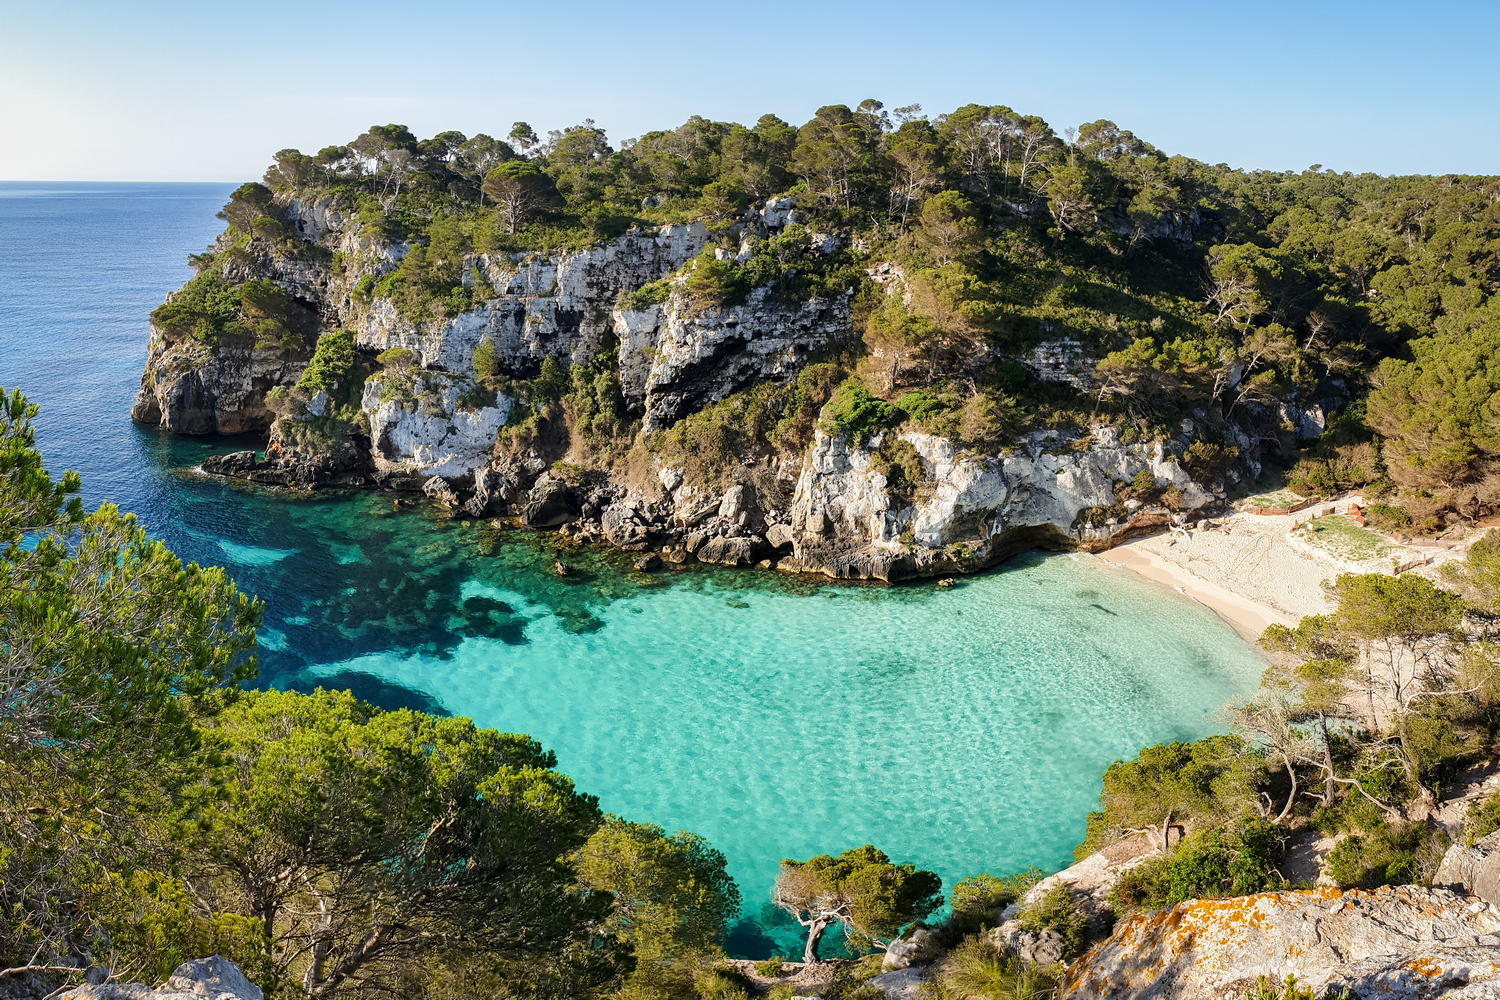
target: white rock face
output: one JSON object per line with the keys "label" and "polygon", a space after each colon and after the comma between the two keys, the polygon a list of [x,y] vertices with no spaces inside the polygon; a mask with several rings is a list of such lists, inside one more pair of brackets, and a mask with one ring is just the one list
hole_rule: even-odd
{"label": "white rock face", "polygon": [[1281,404],[1280,414],[1283,421],[1295,427],[1299,438],[1304,439],[1316,438],[1326,430],[1327,418],[1323,407],[1315,403],[1304,409],[1299,409],[1289,404]]}
{"label": "white rock face", "polygon": [[883,439],[874,437],[865,448],[850,448],[845,440],[818,433],[805,460],[792,505],[792,522],[795,527],[825,511],[841,533],[872,544],[894,543],[909,525],[915,543],[934,549],[953,542],[992,536],[1012,528],[1052,523],[1066,534],[1083,508],[1114,504],[1113,482],[1131,480],[1141,469],[1149,470],[1159,485],[1179,488],[1184,509],[1196,509],[1210,500],[1160,442],[1122,445],[1111,428],[1099,428],[1083,449],[1061,441],[1054,431],[1024,435],[1015,451],[1007,455],[959,455],[949,440],[908,430],[899,437],[913,445],[936,486],[930,498],[913,508],[893,511],[884,476],[871,471],[872,457]]}
{"label": "white rock face", "polygon": [[[503,368],[528,373],[549,353],[572,363],[588,363],[600,349],[604,335],[613,332],[613,304],[621,291],[639,288],[679,267],[702,250],[707,232],[702,223],[664,227],[657,235],[630,234],[588,250],[556,256],[528,255],[515,259],[505,254],[474,254],[465,260],[465,283],[472,286],[481,276],[497,294],[476,308],[441,322],[426,322],[421,332],[400,316],[389,299],[374,298],[363,312],[352,311],[357,346],[375,352],[401,346],[418,354],[422,367],[438,367],[456,374],[468,374],[474,349],[485,339],[492,340]],[[374,264],[372,274],[389,265]]]}
{"label": "white rock face", "polygon": [[341,230],[347,218],[332,207],[336,198],[332,196],[307,201],[292,199],[285,208],[284,221],[294,227],[299,236],[308,241],[319,241],[327,232]]}
{"label": "white rock face", "polygon": [[1090,356],[1082,343],[1068,339],[1048,340],[1029,350],[1021,359],[1022,363],[1031,368],[1041,381],[1066,382],[1086,391],[1094,388],[1093,371],[1097,359]]}
{"label": "white rock face", "polygon": [[63,1000],[263,1000],[262,990],[251,983],[233,963],[215,955],[208,958],[187,962],[179,966],[162,986],[154,990],[144,984],[105,983],[77,987],[61,993]]}
{"label": "white rock face", "polygon": [[506,424],[514,400],[499,395],[496,406],[470,410],[459,408],[458,400],[470,386],[468,380],[419,374],[416,382],[421,389],[415,402],[404,402],[397,397],[381,402],[385,380],[402,377],[385,371],[367,379],[361,403],[370,420],[374,465],[380,471],[400,471],[457,480],[486,465],[498,431]]}
{"label": "white rock face", "polygon": [[768,287],[751,290],[746,302],[738,306],[693,311],[686,297],[675,293],[665,306],[637,312],[615,312],[615,330],[621,344],[622,383],[627,400],[645,408],[644,429],[650,431],[663,428],[711,403],[762,381],[783,381],[794,376],[815,351],[850,335],[848,296],[788,303],[777,300]]}
{"label": "white rock face", "polygon": [[805,456],[791,508],[792,526],[812,534],[823,534],[830,531],[871,542],[891,542],[898,536],[906,521],[891,514],[886,477],[872,469],[872,458],[880,439],[873,439],[868,448],[850,448],[844,436],[832,437],[819,431]]}
{"label": "white rock face", "polygon": [[1058,995],[1075,1000],[1200,1000],[1244,993],[1241,989],[1225,990],[1230,984],[1253,983],[1258,975],[1277,981],[1294,974],[1300,986],[1324,994],[1326,988],[1350,990],[1350,996],[1413,1000],[1442,996],[1453,999],[1500,997],[1500,914],[1489,904],[1443,890],[1404,886],[1373,891],[1325,889],[1263,894],[1219,900],[1194,900],[1131,918],[1067,969]]}
{"label": "white rock face", "polygon": [[[992,458],[967,458],[955,460],[953,445],[945,439],[918,433],[908,433],[901,438],[912,443],[938,484],[933,499],[918,509],[912,533],[918,543],[934,547],[946,544],[958,526],[996,513],[1007,501],[1009,492],[1000,460]],[[979,531],[993,531],[1000,522],[991,515],[989,523],[976,526]]]}

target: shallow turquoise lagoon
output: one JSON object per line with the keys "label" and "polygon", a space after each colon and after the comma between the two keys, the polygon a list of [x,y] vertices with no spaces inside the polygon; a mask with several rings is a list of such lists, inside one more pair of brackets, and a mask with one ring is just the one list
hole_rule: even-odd
{"label": "shallow turquoise lagoon", "polygon": [[751,916],[760,916],[779,860],[871,843],[953,880],[971,874],[1066,866],[1099,790],[1099,775],[1110,762],[1156,740],[1197,738],[1216,727],[1215,712],[1226,700],[1255,686],[1263,663],[1220,619],[1192,601],[1084,556],[1035,556],[941,592],[930,584],[882,588],[782,581],[769,574],[706,572],[639,589],[622,575],[610,600],[585,605],[588,620],[555,614],[536,590],[567,588],[567,582],[530,580],[525,569],[480,572],[458,584],[461,609],[503,617],[514,630],[500,638],[469,634],[442,655],[383,651],[305,668],[298,681],[358,674],[425,695],[442,708],[497,728],[529,732],[557,751],[560,766],[612,812],[704,834],[727,855]]}
{"label": "shallow turquoise lagoon", "polygon": [[871,843],[945,877],[1066,865],[1110,761],[1157,741],[1211,732],[1219,705],[1258,683],[1260,659],[1210,612],[1181,596],[1083,556],[1028,556],[955,588],[840,586],[761,573],[703,569],[655,578],[633,573],[625,559],[602,553],[567,553],[581,572],[563,581],[548,571],[556,554],[547,538],[436,518],[423,505],[370,494],[299,500],[225,485],[186,472],[208,455],[259,442],[174,439],[132,426],[127,415],[145,357],[147,313],[191,273],[184,263],[220,230],[214,215],[233,185],[0,185],[0,387],[19,386],[42,406],[37,439],[52,466],[82,473],[87,504],[115,501],[187,559],[227,566],[242,588],[266,601],[261,682],[277,687],[346,686],[372,702],[470,715],[482,724],[529,732],[556,751],[562,768],[613,813],[705,834],[726,855],[745,896],[747,917],[730,946],[754,958],[788,935],[763,910],[778,860]]}

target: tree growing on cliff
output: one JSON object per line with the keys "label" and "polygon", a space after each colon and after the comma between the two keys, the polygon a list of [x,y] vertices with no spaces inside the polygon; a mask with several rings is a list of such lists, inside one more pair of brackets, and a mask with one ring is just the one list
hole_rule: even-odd
{"label": "tree growing on cliff", "polygon": [[908,924],[931,913],[943,903],[940,878],[930,871],[918,870],[911,864],[893,865],[886,854],[869,844],[833,856],[821,855],[804,862],[784,859],[773,889],[773,903],[808,929],[803,961],[816,964],[818,947],[825,931],[836,923],[843,926],[848,942],[855,948],[883,947]]}
{"label": "tree growing on cliff", "polygon": [[1191,817],[1211,816],[1221,811],[1221,779],[1229,775],[1236,756],[1243,750],[1243,742],[1233,736],[1211,736],[1194,743],[1171,742],[1144,748],[1133,761],[1116,760],[1103,775],[1102,810],[1089,816],[1090,836],[1080,850],[1096,840],[1101,828],[1151,835],[1160,853],[1166,854],[1171,845],[1171,833],[1178,821]]}
{"label": "tree growing on cliff", "polygon": [[353,386],[357,364],[354,352],[354,334],[348,328],[324,332],[318,339],[314,354],[296,384],[296,388],[310,394],[322,391],[335,401],[343,401]]}
{"label": "tree growing on cliff", "polygon": [[240,186],[231,194],[230,199],[216,217],[227,222],[242,233],[251,233],[258,218],[269,215],[275,211],[273,192],[264,185],[256,182],[248,182]]}
{"label": "tree growing on cliff", "polygon": [[403,966],[441,952],[450,960],[481,956],[491,961],[547,960],[575,952],[591,953],[602,981],[629,967],[625,946],[601,929],[612,905],[608,894],[580,888],[570,857],[601,822],[596,803],[555,770],[555,758],[530,738],[478,728],[467,719],[443,719],[408,711],[382,712],[343,692],[316,692],[311,696],[285,692],[248,693],[217,718],[210,734],[223,765],[202,774],[205,810],[189,812],[184,830],[200,904],[209,911],[251,914],[260,920],[275,979],[299,981],[306,997],[329,997],[387,988],[401,977]]}
{"label": "tree growing on cliff", "polygon": [[482,185],[483,192],[492,201],[508,234],[514,235],[519,227],[534,217],[552,200],[552,186],[548,177],[536,166],[527,160],[515,159],[503,163],[489,171]]}
{"label": "tree growing on cliff", "polygon": [[611,894],[616,902],[610,922],[634,947],[638,959],[669,960],[693,952],[709,952],[721,946],[732,919],[740,912],[740,891],[727,873],[725,857],[700,836],[683,830],[668,836],[661,827],[608,817],[575,857],[581,885]]}

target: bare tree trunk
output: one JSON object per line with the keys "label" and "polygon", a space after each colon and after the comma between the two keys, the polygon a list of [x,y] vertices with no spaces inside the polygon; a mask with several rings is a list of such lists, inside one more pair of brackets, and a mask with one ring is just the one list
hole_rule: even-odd
{"label": "bare tree trunk", "polygon": [[808,924],[809,930],[808,939],[805,947],[803,961],[809,964],[816,964],[819,960],[817,956],[817,951],[821,938],[826,930],[831,925],[832,919],[819,917],[814,919]]}
{"label": "bare tree trunk", "polygon": [[1279,815],[1272,821],[1273,825],[1279,825],[1290,813],[1297,795],[1298,787],[1295,770],[1290,759],[1286,757],[1285,764],[1291,783],[1291,788],[1285,806]]}
{"label": "bare tree trunk", "polygon": [[1336,786],[1334,765],[1331,753],[1331,742],[1325,713],[1319,712],[1319,721],[1323,738],[1323,750],[1325,774],[1324,807],[1331,808],[1335,801]]}

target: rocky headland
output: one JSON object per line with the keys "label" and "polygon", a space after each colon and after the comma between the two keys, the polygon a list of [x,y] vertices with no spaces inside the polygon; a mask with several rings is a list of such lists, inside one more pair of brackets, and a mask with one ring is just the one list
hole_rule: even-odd
{"label": "rocky headland", "polygon": [[[1031,430],[1001,445],[974,447],[907,423],[862,434],[823,419],[801,436],[710,470],[657,445],[679,424],[769,385],[782,385],[858,340],[849,291],[794,299],[754,287],[739,302],[704,306],[688,283],[711,234],[703,222],[638,229],[579,251],[548,254],[468,253],[458,265],[471,307],[415,322],[388,299],[371,293],[416,245],[387,240],[331,198],[281,203],[282,218],[304,250],[230,231],[198,263],[201,276],[226,285],[267,282],[284,294],[286,320],[351,337],[356,377],[340,399],[306,385],[317,337],[272,342],[227,338],[214,342],[154,323],[134,419],[179,434],[268,434],[264,452],[244,451],[207,460],[203,471],[278,488],[386,488],[424,493],[455,517],[507,517],[578,540],[640,551],[644,561],[703,562],[888,581],[977,571],[1029,548],[1101,550],[1136,532],[1195,522],[1224,497],[1225,480],[1257,472],[1257,442],[1240,430],[1239,461],[1196,480],[1182,460],[1199,436],[1193,419],[1184,419],[1170,436],[1128,440],[1111,424]],[[527,387],[549,359],[565,370],[607,371],[622,410],[610,450],[582,448],[589,429],[571,414],[526,401]],[[1045,341],[1017,358],[1035,380],[1089,387],[1094,361],[1076,341]],[[728,230],[743,241],[773,239],[797,224],[792,199],[770,199],[752,208]],[[871,260],[867,276],[883,295],[903,295],[901,268]],[[814,233],[807,238],[817,253],[836,253],[841,237]],[[1121,487],[1145,482],[1146,498],[1122,499]],[[904,457],[905,469],[892,470],[892,450]],[[482,350],[491,370],[474,367]],[[506,433],[530,418],[525,434]]]}

